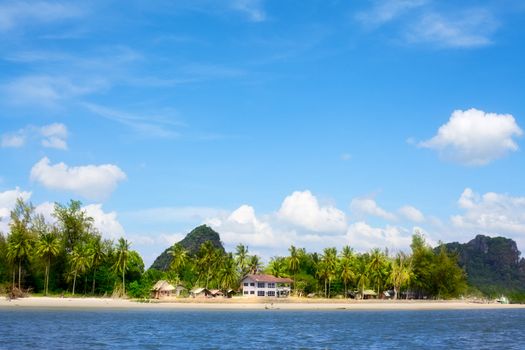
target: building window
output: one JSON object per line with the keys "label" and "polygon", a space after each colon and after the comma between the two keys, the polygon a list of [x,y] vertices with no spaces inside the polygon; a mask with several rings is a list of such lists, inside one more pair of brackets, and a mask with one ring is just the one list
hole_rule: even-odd
{"label": "building window", "polygon": [[268,283],[268,288],[275,288],[275,283]]}
{"label": "building window", "polygon": [[265,292],[263,291],[258,291],[257,294],[257,296],[265,296]]}
{"label": "building window", "polygon": [[257,285],[258,288],[265,288],[265,283],[263,282],[258,282]]}
{"label": "building window", "polygon": [[267,294],[269,297],[275,297],[275,291],[268,291]]}
{"label": "building window", "polygon": [[250,283],[250,286],[253,286],[251,287],[255,286],[255,283]]}
{"label": "building window", "polygon": [[250,293],[248,291],[244,291],[244,294],[247,295]]}
{"label": "building window", "polygon": [[245,283],[242,285],[247,286],[250,284],[248,282],[243,282]]}
{"label": "building window", "polygon": [[250,291],[250,294],[253,294],[251,295],[255,294],[254,291]]}

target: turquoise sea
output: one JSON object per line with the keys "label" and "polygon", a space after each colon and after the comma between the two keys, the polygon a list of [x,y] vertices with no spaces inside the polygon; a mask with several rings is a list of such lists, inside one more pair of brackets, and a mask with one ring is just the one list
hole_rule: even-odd
{"label": "turquoise sea", "polygon": [[252,311],[154,310],[98,310],[0,310],[0,349],[218,349],[525,349],[525,310],[457,310],[435,311],[301,311],[267,310]]}

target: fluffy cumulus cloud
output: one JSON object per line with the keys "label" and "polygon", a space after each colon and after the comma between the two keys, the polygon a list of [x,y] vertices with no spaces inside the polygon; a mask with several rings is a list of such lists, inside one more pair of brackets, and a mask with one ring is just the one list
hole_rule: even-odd
{"label": "fluffy cumulus cloud", "polygon": [[221,233],[221,238],[228,244],[233,245],[237,243],[242,242],[251,246],[267,248],[271,247],[275,248],[284,245],[288,245],[291,241],[284,235],[275,233],[270,223],[265,220],[257,218],[254,208],[248,205],[243,205],[224,217],[218,217],[207,220],[207,224]]}
{"label": "fluffy cumulus cloud", "polygon": [[125,235],[125,232],[123,227],[118,220],[116,211],[106,212],[103,211],[102,204],[91,204],[84,207],[83,208],[88,216],[92,217],[94,220],[93,224],[96,229],[106,238],[113,239],[117,239]]}
{"label": "fluffy cumulus cloud", "polygon": [[91,165],[71,167],[62,162],[53,165],[47,157],[44,157],[32,167],[30,176],[31,180],[37,182],[50,189],[69,191],[89,199],[103,199],[109,196],[115,189],[119,182],[126,179],[126,175],[118,166],[110,164],[96,165]]}
{"label": "fluffy cumulus cloud", "polygon": [[278,212],[278,216],[283,220],[306,229],[317,232],[340,232],[345,230],[346,226],[346,216],[342,211],[331,205],[321,206],[315,196],[309,191],[296,191],[285,198]]}
{"label": "fluffy cumulus cloud", "polygon": [[419,143],[419,146],[435,150],[439,152],[444,157],[464,164],[477,166],[484,165],[504,156],[510,152],[517,151],[518,147],[515,138],[521,136],[523,133],[522,129],[518,126],[513,116],[508,114],[486,113],[480,110],[474,109],[470,109],[465,111],[457,110],[453,112],[448,122],[440,127],[436,135],[429,140]]}
{"label": "fluffy cumulus cloud", "polygon": [[450,217],[453,225],[463,231],[489,234],[494,235],[507,235],[521,242],[522,246],[525,241],[525,197],[515,197],[505,194],[490,192],[480,195],[469,188],[465,188],[458,201],[459,207],[465,211],[462,215],[457,215]]}
{"label": "fluffy cumulus cloud", "polygon": [[3,147],[19,148],[25,145],[28,140],[39,140],[42,147],[67,150],[67,143],[68,131],[66,126],[61,123],[52,123],[54,124],[45,125],[40,127],[29,125],[15,132],[2,134],[0,145]]}
{"label": "fluffy cumulus cloud", "polygon": [[412,206],[407,205],[400,208],[399,211],[400,214],[407,219],[413,222],[419,223],[424,221],[426,219],[425,218],[422,212],[418,209]]}
{"label": "fluffy cumulus cloud", "polygon": [[376,201],[370,198],[355,198],[351,201],[350,208],[353,214],[359,217],[367,216],[368,215],[382,218],[386,220],[395,220],[396,216],[382,208],[376,203]]}
{"label": "fluffy cumulus cloud", "polygon": [[387,248],[391,250],[405,250],[410,245],[412,237],[412,232],[402,228],[388,225],[385,227],[373,227],[362,221],[353,223],[349,226],[346,235],[347,244],[348,244],[360,251],[367,251],[373,248]]}

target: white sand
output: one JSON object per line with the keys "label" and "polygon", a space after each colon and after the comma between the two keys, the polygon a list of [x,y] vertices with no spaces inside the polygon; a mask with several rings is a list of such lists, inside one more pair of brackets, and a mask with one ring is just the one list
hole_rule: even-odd
{"label": "white sand", "polygon": [[378,300],[356,301],[308,299],[293,298],[276,300],[245,299],[241,297],[230,299],[179,299],[156,301],[145,303],[121,299],[103,298],[70,298],[48,297],[36,297],[22,298],[9,301],[4,296],[0,300],[0,309],[48,308],[53,309],[67,308],[78,309],[189,309],[216,310],[261,310],[270,309],[293,310],[337,310],[341,309],[350,310],[436,310],[481,309],[525,309],[525,304],[512,304],[506,305],[495,303],[487,303],[464,301],[432,301]]}

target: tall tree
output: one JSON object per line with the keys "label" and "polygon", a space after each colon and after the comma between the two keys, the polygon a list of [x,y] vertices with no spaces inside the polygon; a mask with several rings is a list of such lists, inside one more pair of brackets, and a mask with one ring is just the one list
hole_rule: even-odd
{"label": "tall tree", "polygon": [[130,243],[125,239],[121,237],[118,242],[116,249],[116,259],[113,268],[116,272],[121,274],[122,278],[122,295],[125,296],[125,275],[128,268],[128,264],[129,254]]}
{"label": "tall tree", "polygon": [[100,234],[95,234],[97,235],[93,235],[89,241],[87,248],[90,259],[90,264],[92,271],[92,289],[91,293],[95,295],[96,279],[96,274],[97,270],[104,260],[107,254],[105,245]]}
{"label": "tall tree", "polygon": [[243,277],[247,272],[248,262],[248,247],[240,243],[236,246],[236,248],[235,259],[240,273]]}
{"label": "tall tree", "polygon": [[230,289],[238,287],[239,278],[236,261],[231,253],[227,253],[229,254],[223,256],[221,260],[221,265],[219,271],[219,280],[220,286],[223,290],[227,291]]}
{"label": "tall tree", "polygon": [[289,249],[288,266],[290,273],[293,275],[294,279],[293,288],[294,286],[294,293],[296,293],[296,275],[300,268],[300,260],[301,262],[300,250],[295,247],[295,246],[291,245]]}
{"label": "tall tree", "polygon": [[401,290],[404,285],[408,284],[411,278],[412,274],[412,270],[410,258],[405,253],[401,252],[396,255],[396,256],[392,263],[392,267],[389,279],[389,281],[392,285],[394,290],[394,299],[397,299]]}
{"label": "tall tree", "polygon": [[86,236],[88,236],[93,224],[93,218],[88,216],[82,208],[82,203],[79,201],[71,200],[67,206],[57,203],[55,205],[53,216],[56,218],[62,234],[64,246],[67,253],[71,253],[75,246],[81,242],[87,242]]}
{"label": "tall tree", "polygon": [[343,282],[344,286],[345,294],[344,294],[346,299],[348,296],[348,289],[347,287],[350,282],[355,279],[356,275],[354,271],[354,263],[355,257],[352,249],[348,246],[344,246],[341,252],[340,265],[339,264],[340,277]]}
{"label": "tall tree", "polygon": [[328,290],[325,296],[329,298],[331,293],[331,283],[334,278],[336,274],[338,260],[337,259],[337,251],[335,247],[330,248],[325,248],[323,251],[322,261],[324,265],[324,277],[328,284]]}
{"label": "tall tree", "polygon": [[49,282],[49,278],[51,263],[51,259],[55,257],[59,254],[60,248],[61,243],[59,237],[55,228],[49,228],[42,217],[39,217],[35,226],[38,232],[39,236],[35,246],[36,250],[36,254],[40,257],[45,260],[45,270],[44,293],[46,295],[48,294]]}
{"label": "tall tree", "polygon": [[170,266],[170,270],[178,274],[179,274],[181,269],[185,266],[188,260],[188,253],[186,249],[179,243],[173,245],[173,247],[169,250],[169,254],[172,256],[172,260]]}
{"label": "tall tree", "polygon": [[[31,224],[33,212],[34,209],[31,203],[26,203],[19,197],[16,202],[15,207],[11,212],[11,220],[9,225],[11,233],[8,238],[7,251],[7,258],[12,261],[18,264],[18,289],[21,289],[22,264],[29,256],[33,247],[34,235],[31,229]],[[13,289],[14,287],[14,278],[13,280]]]}
{"label": "tall tree", "polygon": [[90,265],[90,259],[89,252],[86,245],[82,244],[77,244],[73,249],[69,256],[70,265],[71,273],[73,277],[72,295],[75,295],[77,277],[85,273],[89,269]]}
{"label": "tall tree", "polygon": [[386,254],[383,254],[380,249],[376,248],[371,251],[368,267],[370,275],[375,283],[376,289],[377,294],[380,295],[383,282],[385,278],[387,271],[386,272],[387,267],[387,263]]}
{"label": "tall tree", "polygon": [[249,273],[253,274],[257,274],[261,269],[262,268],[262,264],[259,256],[257,255],[251,255],[253,256],[249,256],[248,265]]}

